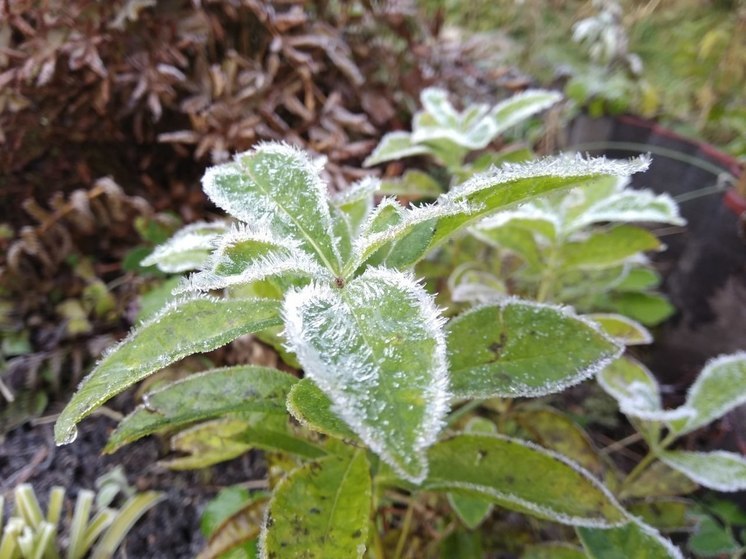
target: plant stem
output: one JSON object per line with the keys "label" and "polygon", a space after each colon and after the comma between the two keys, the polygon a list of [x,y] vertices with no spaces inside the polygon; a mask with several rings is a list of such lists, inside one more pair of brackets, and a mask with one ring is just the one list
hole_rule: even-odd
{"label": "plant stem", "polygon": [[662,441],[653,448],[650,449],[648,453],[632,470],[623,481],[623,486],[626,486],[637,479],[657,457],[659,452],[666,449],[669,446],[676,440],[677,434],[671,431],[670,431]]}
{"label": "plant stem", "polygon": [[638,478],[657,457],[655,453],[651,450],[633,469],[626,477],[623,482],[623,486],[627,485]]}
{"label": "plant stem", "polygon": [[466,414],[482,405],[483,400],[472,400],[459,408],[450,414],[447,419],[447,426],[451,426],[462,417]]}
{"label": "plant stem", "polygon": [[540,303],[549,301],[553,294],[553,290],[556,279],[556,269],[559,263],[560,246],[563,244],[564,240],[560,237],[553,242],[544,270],[542,272],[541,279],[536,298],[536,301]]}
{"label": "plant stem", "polygon": [[603,454],[608,455],[624,448],[631,444],[635,443],[639,441],[643,438],[641,434],[636,432],[629,436],[625,438],[608,445],[600,451]]}
{"label": "plant stem", "polygon": [[413,504],[411,501],[406,512],[394,555],[394,559],[400,559],[404,549],[408,534],[411,528],[412,521],[414,510]]}
{"label": "plant stem", "polygon": [[377,559],[385,559],[385,553],[379,530],[377,526],[374,521],[372,527],[374,532],[373,537],[373,542],[375,550],[375,555]]}

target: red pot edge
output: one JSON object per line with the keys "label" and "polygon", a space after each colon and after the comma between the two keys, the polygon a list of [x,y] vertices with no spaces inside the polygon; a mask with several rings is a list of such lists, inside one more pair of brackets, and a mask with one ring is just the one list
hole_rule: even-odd
{"label": "red pot edge", "polygon": [[[654,121],[633,115],[622,115],[616,118],[623,124],[648,129],[650,133],[669,138],[694,146],[700,151],[723,165],[724,169],[736,177],[740,177],[742,173],[746,172],[746,164],[742,164],[738,159],[721,151],[713,145],[686,137],[667,128]],[[737,215],[746,214],[746,198],[737,191],[731,187],[725,194],[723,199],[724,205]]]}
{"label": "red pot edge", "polygon": [[729,189],[724,196],[724,203],[727,207],[738,215],[746,214],[746,197],[742,196],[736,189]]}
{"label": "red pot edge", "polygon": [[616,118],[622,123],[643,128],[649,129],[652,133],[686,143],[690,144],[722,164],[725,170],[738,177],[744,170],[745,165],[741,163],[734,157],[721,151],[716,146],[684,136],[652,120],[633,115],[621,115]]}

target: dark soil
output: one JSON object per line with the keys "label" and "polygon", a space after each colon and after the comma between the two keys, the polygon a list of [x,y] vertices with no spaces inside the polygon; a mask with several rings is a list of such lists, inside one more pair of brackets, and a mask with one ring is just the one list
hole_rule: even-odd
{"label": "dark soil", "polygon": [[49,489],[55,485],[64,486],[67,492],[66,517],[71,518],[75,498],[81,489],[94,489],[92,481],[121,464],[131,484],[139,490],[155,490],[165,493],[165,499],[148,512],[129,533],[115,557],[119,559],[178,559],[195,557],[205,543],[199,531],[199,517],[206,503],[223,487],[264,477],[264,461],[258,453],[251,453],[208,470],[181,472],[172,472],[155,464],[165,453],[159,440],[150,438],[130,445],[113,456],[99,455],[115,422],[104,417],[96,417],[83,421],[79,428],[79,436],[73,444],[61,447],[55,447],[52,431],[53,423],[33,426],[27,424],[8,433],[0,448],[0,493],[12,502],[12,489],[19,483],[31,483],[44,506]]}

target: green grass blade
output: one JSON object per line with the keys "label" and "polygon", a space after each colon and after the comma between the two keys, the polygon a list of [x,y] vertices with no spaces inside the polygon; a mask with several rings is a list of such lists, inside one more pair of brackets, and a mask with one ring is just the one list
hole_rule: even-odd
{"label": "green grass blade", "polygon": [[163,494],[155,492],[146,492],[137,495],[129,499],[122,508],[114,521],[105,532],[101,539],[92,551],[91,559],[107,559],[111,557],[121,543],[128,532],[141,516],[156,504],[165,498]]}

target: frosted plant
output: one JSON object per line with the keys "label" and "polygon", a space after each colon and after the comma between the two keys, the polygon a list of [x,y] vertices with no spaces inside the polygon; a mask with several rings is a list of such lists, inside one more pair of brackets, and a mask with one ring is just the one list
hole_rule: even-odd
{"label": "frosted plant", "polygon": [[422,110],[414,115],[411,132],[393,132],[386,134],[370,156],[363,162],[366,167],[393,160],[419,155],[426,155],[434,158],[444,165],[454,174],[462,174],[465,170],[464,159],[469,152],[486,148],[491,142],[511,128],[557,103],[562,97],[560,93],[543,90],[529,90],[515,95],[491,107],[485,104],[471,104],[462,111],[456,110],[448,99],[448,92],[439,88],[427,88],[421,92]]}
{"label": "frosted plant", "polygon": [[[641,364],[629,358],[625,358],[615,361],[598,375],[599,384],[619,403],[620,410],[630,418],[650,447],[650,452],[627,477],[624,483],[628,486],[636,481],[657,459],[702,486],[719,491],[729,492],[746,490],[746,460],[742,455],[726,451],[694,452],[669,449],[679,438],[712,422],[746,402],[746,351],[710,359],[690,388],[685,402],[677,408],[668,410],[662,408],[659,385],[652,374]],[[665,426],[667,434],[661,435]]]}
{"label": "frosted plant", "polygon": [[[464,277],[460,272],[451,280],[452,292],[460,302],[481,302],[503,296],[505,284],[510,284],[513,292],[532,299],[573,305],[576,309],[593,313],[613,335],[618,334],[625,343],[651,343],[652,337],[640,323],[654,325],[667,317],[673,309],[663,296],[653,291],[660,279],[648,264],[645,253],[662,249],[662,244],[652,233],[636,224],[642,222],[684,225],[676,204],[667,194],[657,195],[649,191],[630,189],[626,178],[613,177],[582,188],[556,194],[489,217],[471,228],[473,235],[498,251],[498,256]],[[512,261],[512,267],[501,266],[501,259]],[[484,284],[480,289],[474,282]]]}
{"label": "frosted plant", "polygon": [[[178,234],[148,260],[169,269],[197,268],[178,288],[178,296],[106,354],[84,381],[56,422],[55,437],[60,444],[74,441],[77,424],[115,394],[188,355],[213,350],[243,335],[271,333],[282,341],[286,357],[302,367],[304,379],[277,369],[247,365],[208,370],[147,392],[141,405],[121,421],[108,442],[107,453],[149,434],[181,430],[171,439],[172,449],[188,453],[165,464],[174,468],[205,466],[257,447],[289,456],[281,481],[271,476],[272,497],[246,503],[241,522],[227,522],[224,537],[241,533],[242,543],[258,537],[261,557],[362,557],[378,528],[368,520],[383,487],[447,493],[457,512],[478,496],[488,508],[494,505],[591,530],[643,530],[584,465],[537,445],[489,432],[451,430],[452,406],[472,398],[529,397],[554,393],[589,377],[620,357],[622,345],[570,309],[512,298],[481,305],[448,322],[433,297],[411,272],[415,264],[454,235],[487,217],[543,195],[644,170],[648,163],[644,157],[627,161],[558,157],[508,167],[477,176],[425,206],[406,208],[386,197],[376,206],[377,181],[368,179],[342,195],[327,196],[318,161],[285,144],[264,144],[206,172],[203,183],[209,197],[242,223],[211,231],[209,255],[195,258],[206,247],[198,227]],[[219,537],[207,546],[226,550]]]}

